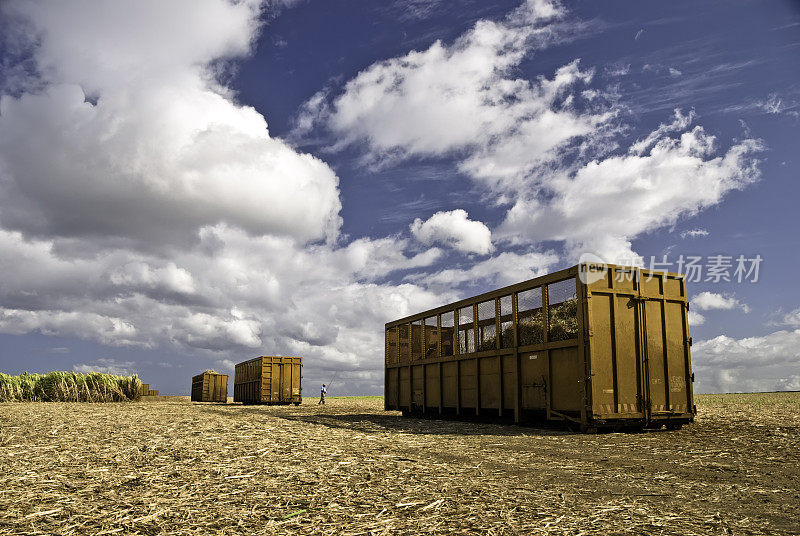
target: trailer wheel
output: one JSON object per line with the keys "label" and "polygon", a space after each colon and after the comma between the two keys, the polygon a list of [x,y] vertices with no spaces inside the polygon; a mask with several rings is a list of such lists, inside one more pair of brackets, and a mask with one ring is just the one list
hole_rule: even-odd
{"label": "trailer wheel", "polygon": [[295,407],[296,406],[298,406],[302,403],[298,402],[294,402]]}
{"label": "trailer wheel", "polygon": [[679,430],[683,427],[683,423],[670,423],[665,425],[667,431],[668,430]]}

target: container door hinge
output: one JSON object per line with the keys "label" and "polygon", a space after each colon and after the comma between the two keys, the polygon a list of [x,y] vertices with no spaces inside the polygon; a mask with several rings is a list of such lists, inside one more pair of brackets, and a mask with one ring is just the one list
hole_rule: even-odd
{"label": "container door hinge", "polygon": [[693,372],[691,375],[691,382],[695,382],[695,375]]}
{"label": "container door hinge", "polygon": [[685,301],[686,309],[688,312],[690,309],[690,304],[688,300],[686,303]]}
{"label": "container door hinge", "polygon": [[691,347],[693,343],[693,341],[692,337],[689,337],[687,340],[688,345]]}

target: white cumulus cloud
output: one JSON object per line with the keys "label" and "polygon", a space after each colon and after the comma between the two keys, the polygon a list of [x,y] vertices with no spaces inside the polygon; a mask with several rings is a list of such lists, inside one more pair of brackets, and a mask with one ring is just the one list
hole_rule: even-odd
{"label": "white cumulus cloud", "polygon": [[723,294],[704,291],[694,296],[691,300],[691,305],[697,309],[702,311],[715,310],[726,310],[739,309],[746,313],[750,311],[749,306],[739,301],[735,296],[728,294]]}
{"label": "white cumulus cloud", "polygon": [[474,286],[480,284],[491,287],[496,287],[508,285],[541,276],[552,271],[559,261],[558,255],[551,251],[519,254],[512,252],[503,252],[497,255],[474,264],[467,268],[448,268],[432,273],[407,276],[408,280],[423,283],[434,289],[450,287],[455,284],[465,283]]}
{"label": "white cumulus cloud", "polygon": [[688,314],[688,322],[690,326],[696,326],[703,325],[706,320],[705,316],[700,313],[696,312],[697,311],[690,310]]}
{"label": "white cumulus cloud", "polygon": [[578,59],[558,68],[552,76],[529,80],[515,77],[515,70],[533,48],[552,37],[553,29],[545,24],[563,15],[563,10],[552,2],[527,2],[502,21],[479,20],[474,27],[449,44],[437,41],[427,49],[373,64],[346,83],[341,93],[335,96],[330,104],[318,94],[309,100],[298,118],[298,127],[303,131],[316,122],[321,123],[336,135],[340,145],[360,141],[367,143],[368,157],[373,162],[389,161],[416,156],[439,156],[458,154],[460,170],[493,189],[517,189],[536,166],[559,158],[558,150],[571,140],[593,133],[614,115],[610,110],[580,113],[575,100],[594,100],[591,94],[585,97],[577,90],[593,78],[592,69],[581,69]]}
{"label": "white cumulus cloud", "polygon": [[677,222],[679,218],[693,216],[708,207],[718,204],[727,192],[742,188],[758,179],[759,171],[750,155],[762,147],[758,141],[748,140],[737,143],[722,154],[715,150],[715,138],[699,126],[675,136],[648,136],[645,144],[637,144],[629,154],[612,156],[601,160],[592,160],[575,171],[562,170],[552,175],[547,185],[552,194],[549,198],[521,197],[508,212],[506,219],[497,231],[499,236],[517,240],[563,240],[575,259],[583,250],[593,251],[611,262],[636,258],[629,240],[645,232]]}
{"label": "white cumulus cloud", "polygon": [[[721,201],[728,192],[745,187],[760,178],[756,153],[763,149],[761,142],[749,138],[723,145],[695,121],[695,113],[676,110],[673,117],[627,147],[621,146],[617,135],[628,127],[622,123],[624,104],[609,97],[613,91],[596,85],[593,68],[576,59],[548,73],[529,79],[518,77],[517,67],[557,32],[555,23],[567,13],[555,3],[545,16],[530,15],[529,4],[525,4],[501,21],[481,20],[451,43],[436,42],[428,48],[372,64],[327,97],[320,93],[310,99],[297,121],[304,126],[320,124],[334,134],[340,145],[357,143],[365,149],[367,161],[385,164],[410,157],[455,159],[457,169],[481,187],[496,206],[510,207],[502,224],[493,230],[493,243],[535,244],[547,241],[562,242],[571,261],[591,251],[613,262],[640,264],[643,259],[632,250],[632,240],[646,233],[691,217]],[[520,23],[520,13],[529,13],[524,23]]]}
{"label": "white cumulus cloud", "polygon": [[698,381],[697,389],[702,392],[759,391],[786,390],[795,385],[800,374],[800,330],[781,330],[763,336],[749,337],[738,339],[723,335],[708,340],[695,343],[692,349],[692,358]]}
{"label": "white cumulus cloud", "polygon": [[796,327],[800,327],[800,307],[784,315],[782,319],[783,324]]}
{"label": "white cumulus cloud", "polygon": [[[556,2],[529,0],[501,21],[481,20],[452,43],[442,42],[368,66],[337,91],[319,93],[306,103],[296,124],[300,133],[321,126],[344,144],[365,148],[367,162],[388,165],[401,159],[455,159],[458,171],[480,186],[489,204],[509,210],[499,230],[469,219],[466,211],[441,212],[411,225],[415,240],[429,246],[424,252],[410,237],[343,237],[338,176],[326,163],[272,135],[262,113],[242,103],[222,80],[230,61],[249,55],[260,32],[263,5],[289,7],[294,0],[228,2],[224,0],[41,3],[12,0],[1,5],[2,14],[21,22],[9,36],[16,48],[27,48],[34,69],[10,68],[0,97],[0,332],[22,335],[34,333],[80,338],[109,346],[129,346],[210,355],[224,367],[258,353],[304,355],[310,376],[343,369],[356,389],[375,393],[382,387],[382,323],[464,297],[460,288],[511,284],[549,272],[561,261],[557,253],[537,243],[561,240],[569,253],[588,247],[609,255],[632,255],[631,240],[641,234],[695,214],[759,178],[753,155],[761,146],[749,138],[719,150],[715,138],[693,122],[692,113],[680,114],[628,148],[615,145],[621,108],[596,83],[593,67],[576,59],[527,80],[518,69],[558,33],[553,23],[567,14]],[[714,340],[700,346],[700,366],[741,367],[721,358],[762,343],[770,356],[790,356],[792,331],[752,340]],[[445,247],[491,257],[447,267],[439,266]],[[75,364],[76,370],[134,371],[134,363],[106,361]],[[775,376],[792,384],[790,369]]]}
{"label": "white cumulus cloud", "polygon": [[111,358],[100,358],[95,361],[88,363],[81,363],[73,366],[73,371],[83,373],[99,372],[103,373],[127,376],[137,372],[136,363],[131,361],[121,361]]}
{"label": "white cumulus cloud", "polygon": [[[269,132],[266,119],[253,108],[238,103],[232,90],[217,80],[227,61],[248,55],[260,29],[260,3],[208,0],[163,3],[151,1],[107,4],[5,2],[3,13],[25,22],[13,36],[18,47],[27,47],[38,69],[13,71],[16,78],[0,90],[0,333],[53,335],[83,339],[109,346],[130,346],[211,356],[226,364],[262,353],[304,355],[309,372],[339,369],[354,370],[354,390],[375,391],[382,383],[382,323],[457,297],[451,290],[435,294],[419,284],[385,282],[387,274],[426,269],[442,255],[438,247],[410,254],[412,240],[393,237],[349,239],[340,235],[338,178],[328,165],[312,155],[300,153]],[[99,361],[75,364],[76,370],[132,371],[133,367]]]}
{"label": "white cumulus cloud", "polygon": [[685,239],[686,238],[704,237],[709,235],[709,232],[705,229],[700,228],[691,229],[686,231],[681,232],[680,236]]}
{"label": "white cumulus cloud", "polygon": [[328,165],[309,155],[297,153],[284,142],[270,136],[265,119],[252,108],[238,104],[229,90],[214,81],[216,61],[247,54],[258,29],[258,3],[209,0],[202,2],[140,2],[100,4],[91,2],[57,3],[12,2],[3,8],[31,21],[37,30],[27,37],[41,75],[28,83],[40,85],[42,89],[0,97],[0,224],[35,235],[122,237],[143,244],[191,240],[200,227],[225,222],[256,234],[280,234],[304,241],[336,238],[340,224],[338,179]]}
{"label": "white cumulus cloud", "polygon": [[490,229],[482,222],[470,220],[466,211],[461,209],[438,212],[423,222],[419,217],[411,224],[410,229],[413,236],[423,244],[427,245],[440,244],[450,246],[459,251],[467,253],[475,253],[483,255],[490,253],[493,249]]}

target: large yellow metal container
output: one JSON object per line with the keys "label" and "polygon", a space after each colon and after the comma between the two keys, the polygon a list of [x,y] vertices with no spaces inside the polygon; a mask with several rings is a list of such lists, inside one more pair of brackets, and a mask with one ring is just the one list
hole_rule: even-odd
{"label": "large yellow metal container", "polygon": [[457,415],[536,420],[568,421],[586,430],[607,427],[678,427],[694,419],[690,346],[687,317],[688,307],[685,278],[681,275],[623,266],[583,264],[564,270],[394,321],[386,324],[385,409],[414,413],[452,413]]}
{"label": "large yellow metal container", "polygon": [[191,401],[202,402],[227,402],[228,382],[228,375],[222,374],[207,370],[200,374],[192,377]]}
{"label": "large yellow metal container", "polygon": [[252,404],[292,404],[299,405],[302,401],[302,357],[267,356],[261,356],[235,365],[234,388],[234,401]]}

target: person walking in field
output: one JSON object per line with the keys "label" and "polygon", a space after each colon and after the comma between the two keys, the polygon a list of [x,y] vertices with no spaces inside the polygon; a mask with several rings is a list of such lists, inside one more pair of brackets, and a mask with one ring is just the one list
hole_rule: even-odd
{"label": "person walking in field", "polygon": [[327,393],[327,389],[325,384],[322,384],[322,385],[320,393],[320,399],[318,403],[318,405],[320,404],[324,405],[325,403],[325,397]]}

